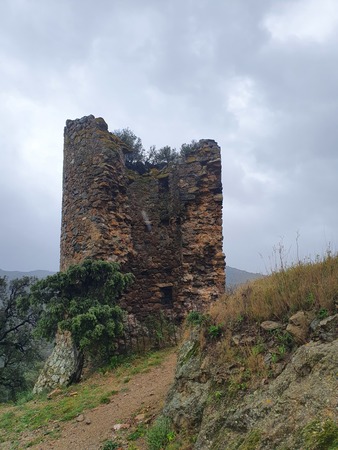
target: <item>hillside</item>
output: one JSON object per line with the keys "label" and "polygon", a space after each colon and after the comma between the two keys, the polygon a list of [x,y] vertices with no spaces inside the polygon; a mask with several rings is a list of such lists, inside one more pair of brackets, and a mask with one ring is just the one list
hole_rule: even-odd
{"label": "hillside", "polygon": [[34,277],[41,279],[53,274],[54,272],[43,270],[37,270],[25,272],[17,271],[7,271],[0,269],[0,277],[4,277],[5,276],[7,277],[9,281],[17,278],[21,278],[25,276]]}
{"label": "hillside", "polygon": [[[227,266],[226,269],[226,283],[227,287],[233,287],[247,282],[247,281],[262,277],[262,275],[258,273],[253,273]],[[53,274],[54,272],[43,270],[38,270],[26,272],[14,271],[7,271],[0,269],[0,277],[6,276],[10,280],[23,277],[23,276],[36,277],[40,279]]]}
{"label": "hillside", "polygon": [[208,449],[251,450],[334,450],[338,448],[338,416],[337,403],[338,381],[338,257],[329,256],[322,261],[311,264],[302,264],[280,271],[241,287],[212,306],[209,316],[193,313],[188,316],[189,332],[180,350],[174,383],[169,394],[163,415],[171,420],[173,430],[183,437],[187,449],[204,450]]}
{"label": "hillside", "polygon": [[[337,403],[338,381],[338,257],[328,256],[320,262],[298,265],[253,281],[227,294],[212,306],[208,314],[190,313],[187,319],[185,335],[179,350],[175,376],[173,372],[174,353],[163,353],[154,365],[148,355],[139,358],[138,363],[127,362],[122,372],[117,367],[91,376],[78,385],[57,392],[49,401],[42,397],[23,405],[2,408],[0,447],[10,449],[14,438],[18,447],[28,445],[36,449],[69,448],[144,450],[224,450],[336,450],[338,446],[338,416]],[[170,388],[161,414],[160,410],[170,384]]]}
{"label": "hillside", "polygon": [[227,266],[226,269],[226,285],[228,288],[232,288],[239,285],[246,283],[248,281],[253,280],[259,278],[261,278],[263,275],[259,273],[253,273]]}
{"label": "hillside", "polygon": [[55,390],[50,396],[42,395],[29,400],[21,399],[17,405],[0,405],[0,449],[7,450],[29,448],[37,450],[85,450],[113,449],[146,450],[145,437],[148,426],[161,411],[168,388],[172,384],[176,362],[176,353],[172,349],[153,352],[136,358],[131,357],[124,360],[113,370],[107,369],[90,375],[79,384],[62,389]]}

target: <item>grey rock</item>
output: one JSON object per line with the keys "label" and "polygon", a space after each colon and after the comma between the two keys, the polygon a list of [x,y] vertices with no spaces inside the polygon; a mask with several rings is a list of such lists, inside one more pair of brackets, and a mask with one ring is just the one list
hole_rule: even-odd
{"label": "grey rock", "polygon": [[[245,448],[254,448],[258,450],[269,450],[273,448],[305,449],[307,444],[303,439],[302,429],[315,420],[324,421],[328,418],[334,421],[338,420],[337,398],[338,386],[337,370],[338,366],[338,339],[331,342],[308,342],[297,349],[288,363],[284,362],[279,364],[275,372],[276,378],[260,384],[255,391],[228,397],[225,389],[224,394],[219,400],[215,400],[215,390],[225,388],[227,383],[223,381],[223,385],[218,384],[215,388],[215,375],[217,368],[213,367],[209,356],[200,351],[197,331],[193,331],[180,350],[174,384],[170,391],[162,414],[170,418],[177,430],[187,429],[196,436],[194,450]],[[331,328],[337,319],[333,316],[322,321],[321,329]],[[237,366],[233,365],[228,375],[236,374]],[[266,356],[266,363],[270,363],[271,354]],[[256,438],[254,447],[251,441]]]}
{"label": "grey rock", "polygon": [[281,323],[273,321],[265,321],[260,324],[261,328],[267,331],[271,331],[283,328],[283,326]]}

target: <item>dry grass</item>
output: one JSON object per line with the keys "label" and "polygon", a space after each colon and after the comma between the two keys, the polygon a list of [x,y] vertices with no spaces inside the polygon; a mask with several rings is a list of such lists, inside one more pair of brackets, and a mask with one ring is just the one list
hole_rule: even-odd
{"label": "dry grass", "polygon": [[259,322],[266,320],[278,320],[283,322],[287,321],[288,317],[299,310],[304,310],[317,312],[324,310],[334,313],[338,299],[338,256],[333,256],[329,254],[320,261],[313,263],[302,263],[283,269],[268,276],[251,282],[239,288],[231,294],[227,294],[211,307],[210,314],[215,321],[226,325],[238,323],[242,321]]}
{"label": "dry grass", "polygon": [[[322,318],[337,312],[338,300],[338,256],[332,256],[329,252],[322,260],[311,263],[300,263],[287,268],[282,265],[282,270],[274,272],[269,276],[255,280],[238,288],[232,293],[227,294],[217,302],[212,305],[204,323],[201,328],[201,349],[209,354],[212,360],[211,364],[218,368],[217,383],[227,387],[228,395],[233,396],[259,385],[263,380],[277,376],[283,368],[297,347],[297,343],[291,335],[284,329],[291,315],[300,310],[308,311],[310,317]],[[281,328],[272,332],[263,330],[259,325],[265,320],[277,320],[285,325]],[[211,326],[222,328],[221,334],[215,339],[211,337],[210,332]]]}

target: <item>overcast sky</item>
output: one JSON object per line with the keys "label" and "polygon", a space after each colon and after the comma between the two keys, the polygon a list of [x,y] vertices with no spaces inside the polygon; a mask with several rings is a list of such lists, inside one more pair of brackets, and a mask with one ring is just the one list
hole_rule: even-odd
{"label": "overcast sky", "polygon": [[183,142],[205,138],[215,139],[222,148],[224,247],[228,265],[249,271],[264,272],[274,267],[274,249],[283,241],[290,263],[297,255],[297,234],[299,258],[316,257],[330,246],[335,252],[338,239],[338,1],[332,0],[0,0],[0,185],[1,199],[0,268],[7,270],[58,270],[62,186],[63,128],[66,120],[92,114],[103,117],[111,130],[130,127],[145,145],[180,147]]}

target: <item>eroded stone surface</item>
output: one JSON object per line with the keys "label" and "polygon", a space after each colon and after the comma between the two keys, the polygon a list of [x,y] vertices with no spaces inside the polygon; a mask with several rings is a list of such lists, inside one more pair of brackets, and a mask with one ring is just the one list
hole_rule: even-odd
{"label": "eroded stone surface", "polygon": [[[332,342],[312,341],[300,346],[293,355],[290,361],[276,378],[260,385],[257,389],[246,394],[231,395],[226,394],[226,388],[236,370],[231,364],[223,377],[221,385],[216,375],[221,366],[210,361],[208,352],[200,350],[199,337],[195,330],[191,332],[190,337],[184,342],[179,354],[174,384],[170,390],[163,412],[164,417],[169,417],[177,431],[187,430],[196,437],[193,448],[197,450],[250,448],[259,450],[282,449],[304,449],[309,448],[303,439],[303,432],[314,420],[323,425],[326,421],[338,422],[338,405],[337,401],[338,383],[337,373],[338,361],[337,328],[334,333]],[[334,323],[335,316],[330,316],[323,326]]]}
{"label": "eroded stone surface", "polygon": [[290,333],[294,337],[296,341],[300,343],[304,343],[309,333],[309,327],[311,320],[309,316],[303,311],[299,311],[289,318],[289,323],[287,326],[286,331]]}
{"label": "eroded stone surface", "polygon": [[222,194],[220,149],[214,140],[201,140],[197,149],[177,164],[158,169],[154,168],[143,174],[126,168],[124,155],[128,150],[120,140],[108,131],[108,127],[102,118],[89,116],[74,121],[68,120],[65,127],[61,251],[61,271],[87,257],[121,262],[123,270],[130,271],[135,275],[136,280],[129,292],[123,297],[122,306],[140,318],[162,310],[175,317],[183,317],[190,309],[201,309],[223,294],[225,284],[224,257],[222,250]]}
{"label": "eroded stone surface", "polygon": [[51,354],[47,360],[42,371],[41,372],[35,385],[33,391],[35,393],[39,393],[45,390],[52,390],[59,386],[61,386],[69,384],[73,378],[77,370],[78,356],[78,352],[74,346],[69,332],[64,332],[62,333],[57,333],[56,337],[55,346]]}

